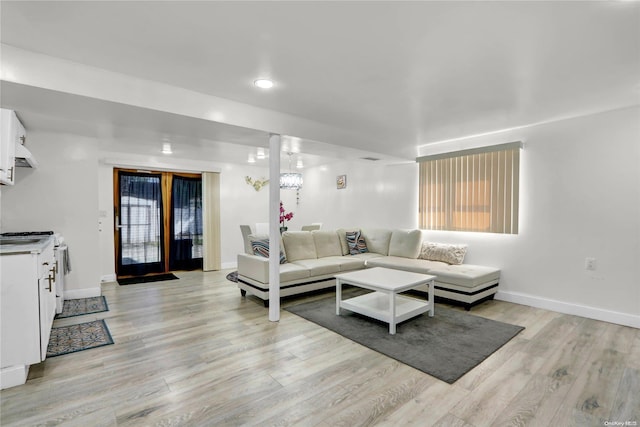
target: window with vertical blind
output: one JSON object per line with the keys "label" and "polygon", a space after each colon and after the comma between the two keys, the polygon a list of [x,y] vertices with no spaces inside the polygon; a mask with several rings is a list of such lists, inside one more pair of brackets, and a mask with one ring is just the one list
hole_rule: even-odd
{"label": "window with vertical blind", "polygon": [[519,178],[519,170],[521,141],[493,146],[422,157],[415,160],[419,163],[419,225],[421,229],[484,232],[511,234],[518,234]]}

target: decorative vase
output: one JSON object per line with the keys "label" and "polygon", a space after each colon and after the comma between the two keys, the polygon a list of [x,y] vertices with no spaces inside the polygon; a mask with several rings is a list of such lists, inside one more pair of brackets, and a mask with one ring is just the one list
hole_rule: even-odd
{"label": "decorative vase", "polygon": [[283,226],[281,226],[280,228],[280,232],[281,234],[289,229],[287,228],[289,227]]}

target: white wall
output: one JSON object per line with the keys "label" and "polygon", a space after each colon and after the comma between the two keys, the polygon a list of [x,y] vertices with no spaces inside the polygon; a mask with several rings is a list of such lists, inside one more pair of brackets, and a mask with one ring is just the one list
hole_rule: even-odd
{"label": "white wall", "polygon": [[39,163],[39,169],[17,169],[15,186],[3,186],[1,211],[2,231],[35,231],[52,230],[62,234],[69,248],[72,271],[67,277],[66,284],[67,294],[74,298],[96,295],[100,295],[99,280],[99,243],[97,219],[98,198],[97,153],[97,140],[70,135],[48,133],[28,132],[28,147]]}
{"label": "white wall", "polygon": [[[335,164],[311,168],[304,171],[304,187],[300,192],[300,203],[295,210],[293,223],[298,230],[301,225],[317,222],[323,222],[323,229],[334,229],[354,226],[376,228],[416,228],[418,220],[417,194],[418,168],[415,162],[392,165],[381,165],[371,161],[360,160],[355,162],[340,162]],[[295,197],[287,196],[284,189],[281,193],[286,208],[295,207]],[[337,189],[336,180],[338,175],[347,175],[347,185],[345,189]]]}
{"label": "white wall", "polygon": [[[465,262],[500,267],[502,271],[499,298],[507,300],[640,327],[640,108],[636,107],[529,127],[495,135],[469,139],[438,147],[440,152],[519,140],[526,144],[522,156],[520,192],[520,233],[516,235],[496,235],[479,233],[425,232],[427,238],[436,241],[469,243],[469,249]],[[597,258],[596,271],[585,271],[585,257]]]}

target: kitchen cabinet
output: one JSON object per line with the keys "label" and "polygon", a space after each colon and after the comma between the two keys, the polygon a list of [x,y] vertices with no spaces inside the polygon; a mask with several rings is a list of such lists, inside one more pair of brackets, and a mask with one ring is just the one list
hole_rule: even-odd
{"label": "kitchen cabinet", "polygon": [[[14,111],[1,108],[0,113],[1,120],[0,137],[0,184],[13,185],[15,178],[15,151],[16,143],[19,143],[19,138],[24,135],[24,129],[17,118]],[[19,134],[21,127],[23,135]]]}
{"label": "kitchen cabinet", "polygon": [[21,243],[19,238],[6,244],[4,240],[0,257],[1,292],[0,333],[0,388],[6,388],[25,383],[30,365],[39,363],[45,360],[52,325],[56,309],[56,297],[55,280],[58,272],[54,256],[54,239],[48,235],[46,238],[26,239]]}

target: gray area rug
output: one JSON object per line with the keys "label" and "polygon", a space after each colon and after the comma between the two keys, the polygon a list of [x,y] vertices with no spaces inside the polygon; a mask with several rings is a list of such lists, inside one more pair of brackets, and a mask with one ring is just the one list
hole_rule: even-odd
{"label": "gray area rug", "polygon": [[343,309],[340,316],[335,315],[335,297],[286,307],[286,310],[326,328],[356,342],[424,372],[448,383],[453,383],[518,334],[523,327],[483,318],[459,311],[436,305],[434,318],[425,314],[399,324],[395,335],[388,334],[388,324],[353,313]]}

